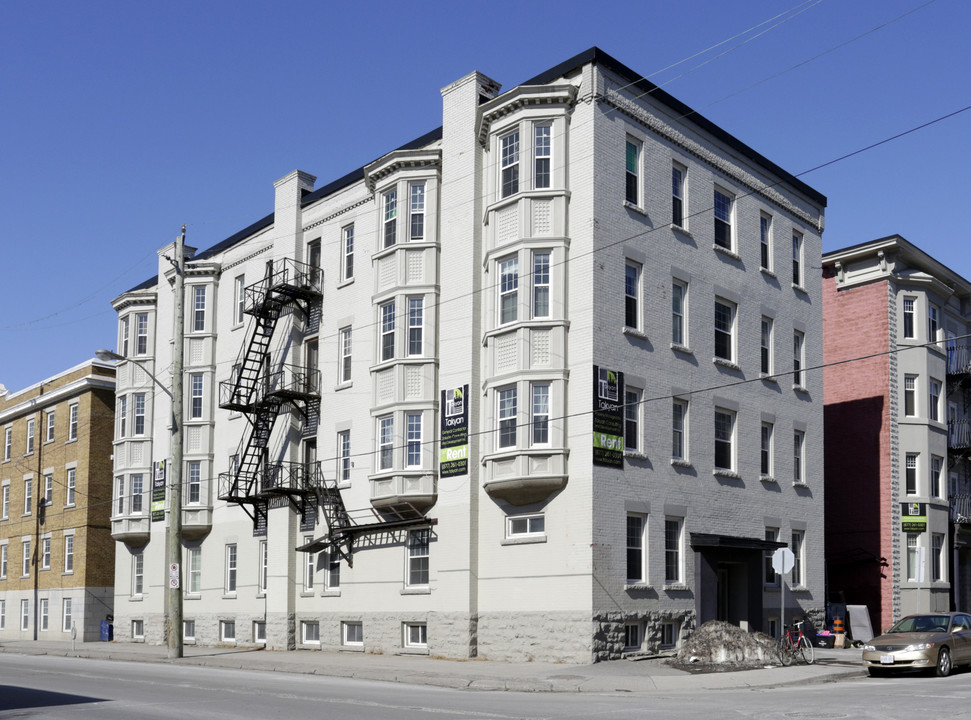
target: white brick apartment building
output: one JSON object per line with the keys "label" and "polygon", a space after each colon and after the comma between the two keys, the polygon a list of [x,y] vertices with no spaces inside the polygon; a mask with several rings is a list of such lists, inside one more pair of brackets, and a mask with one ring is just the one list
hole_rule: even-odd
{"label": "white brick apartment building", "polygon": [[[797,564],[786,584],[787,616],[823,615],[822,389],[820,373],[802,370],[821,363],[820,247],[825,198],[598,49],[591,49],[509,91],[476,72],[444,88],[442,127],[317,190],[313,176],[297,171],[277,181],[273,213],[190,260],[185,278],[184,613],[187,642],[329,649],[585,662],[673,644],[703,621],[719,617],[752,629],[774,630],[780,614],[779,578],[766,568],[765,554],[784,544],[796,550]],[[116,638],[163,642],[165,502],[151,514],[152,464],[167,459],[170,401],[144,370],[170,378],[173,317],[172,269],[160,258],[160,275],[114,300],[120,319],[119,414],[115,448]]]}

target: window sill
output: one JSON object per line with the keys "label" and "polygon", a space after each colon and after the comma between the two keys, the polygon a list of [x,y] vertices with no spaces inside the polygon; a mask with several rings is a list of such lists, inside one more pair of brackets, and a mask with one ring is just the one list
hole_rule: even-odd
{"label": "window sill", "polygon": [[73,439],[69,439],[64,443],[65,445],[75,443],[79,440],[76,438],[71,438]]}
{"label": "window sill", "polygon": [[690,231],[686,228],[682,226],[678,225],[672,224],[671,229],[676,233],[683,236],[688,239],[694,239],[694,237]]}
{"label": "window sill", "polygon": [[791,389],[795,392],[804,393],[808,394],[809,392],[808,388],[800,384],[793,384]]}
{"label": "window sill", "polygon": [[355,280],[354,276],[346,279],[342,280],[336,285],[337,289],[343,288],[353,284]]}
{"label": "window sill", "polygon": [[519,537],[503,538],[500,542],[500,546],[523,545],[528,544],[547,543],[547,536],[545,534],[526,537]]}
{"label": "window sill", "polygon": [[624,200],[624,207],[646,217],[649,216],[646,209],[627,200]]}
{"label": "window sill", "polygon": [[648,339],[647,334],[635,328],[625,326],[623,329],[623,334],[631,336],[636,338],[645,340]]}
{"label": "window sill", "polygon": [[738,472],[731,470],[717,468],[713,470],[713,476],[736,480],[740,480],[741,476]]}
{"label": "window sill", "polygon": [[198,601],[202,599],[201,593],[185,593],[182,599],[189,601]]}
{"label": "window sill", "polygon": [[324,590],[320,592],[320,597],[340,597],[341,595],[340,590]]}
{"label": "window sill", "polygon": [[224,593],[221,597],[225,600],[234,600],[238,597],[236,593]]}
{"label": "window sill", "polygon": [[336,392],[343,390],[349,389],[349,388],[353,387],[353,381],[345,381],[347,382],[340,383],[334,386],[333,390]]}
{"label": "window sill", "polygon": [[625,448],[624,453],[624,457],[637,460],[647,460],[649,456],[645,453],[634,449],[629,450]]}
{"label": "window sill", "polygon": [[809,485],[805,482],[801,481],[793,481],[792,485],[794,488],[801,489],[808,489]]}
{"label": "window sill", "polygon": [[690,347],[676,343],[670,343],[670,349],[676,352],[688,355],[694,355],[694,354]]}
{"label": "window sill", "polygon": [[776,273],[769,269],[764,267],[760,268],[760,272],[765,276],[772,279],[777,279]]}
{"label": "window sill", "polygon": [[401,589],[400,594],[403,595],[431,595],[431,587],[407,587]]}
{"label": "window sill", "polygon": [[689,587],[685,584],[680,582],[673,583],[666,583],[662,586],[664,590],[670,592],[675,592],[688,591]]}
{"label": "window sill", "polygon": [[129,597],[128,601],[134,603],[138,603],[143,601],[143,596],[139,595],[135,596],[133,596]]}
{"label": "window sill", "polygon": [[650,583],[644,582],[629,582],[624,585],[624,591],[650,591],[654,589]]}
{"label": "window sill", "polygon": [[712,247],[715,252],[720,253],[736,261],[741,261],[740,255],[734,251],[728,248],[725,248],[719,245],[715,244]]}
{"label": "window sill", "polygon": [[767,382],[772,383],[778,385],[778,379],[773,375],[765,373],[760,373],[760,378],[763,382]]}
{"label": "window sill", "polygon": [[715,364],[733,370],[737,371],[741,371],[740,366],[736,363],[732,361],[722,358],[716,357],[711,360]]}
{"label": "window sill", "polygon": [[74,572],[73,570],[68,570],[70,571],[64,571],[62,574],[62,576],[73,576]]}
{"label": "window sill", "polygon": [[792,283],[791,285],[792,289],[798,292],[808,295],[808,291],[801,285],[800,284]]}
{"label": "window sill", "polygon": [[684,459],[678,458],[673,458],[669,461],[672,467],[688,469],[693,469],[693,464],[689,461]]}
{"label": "window sill", "polygon": [[760,475],[760,481],[764,484],[778,485],[778,481],[774,477],[767,475]]}

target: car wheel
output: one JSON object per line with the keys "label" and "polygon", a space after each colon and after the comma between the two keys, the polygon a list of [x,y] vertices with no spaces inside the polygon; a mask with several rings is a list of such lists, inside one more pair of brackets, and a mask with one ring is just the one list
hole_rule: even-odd
{"label": "car wheel", "polygon": [[869,667],[867,670],[869,677],[886,677],[888,673],[887,669],[882,668]]}
{"label": "car wheel", "polygon": [[945,646],[940,649],[937,660],[936,667],[936,675],[939,677],[947,677],[950,673],[952,669],[952,663],[949,649]]}

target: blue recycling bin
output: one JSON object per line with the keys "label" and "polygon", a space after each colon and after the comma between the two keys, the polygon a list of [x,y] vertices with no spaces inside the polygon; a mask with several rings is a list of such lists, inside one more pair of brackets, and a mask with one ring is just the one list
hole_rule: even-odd
{"label": "blue recycling bin", "polygon": [[103,642],[108,642],[113,640],[113,625],[106,620],[102,620],[100,627],[100,640]]}

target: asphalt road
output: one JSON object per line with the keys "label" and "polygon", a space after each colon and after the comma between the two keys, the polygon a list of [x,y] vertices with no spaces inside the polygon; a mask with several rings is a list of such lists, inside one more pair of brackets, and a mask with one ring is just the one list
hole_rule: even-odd
{"label": "asphalt road", "polygon": [[525,693],[458,690],[316,676],[42,656],[1,655],[0,660],[0,718],[57,718],[119,720],[247,719],[406,720],[508,720],[690,718],[794,718],[807,719],[858,718],[922,720],[971,718],[971,673],[963,672],[946,679],[907,675],[886,679],[853,678],[836,683],[767,689],[736,689],[688,693]]}

